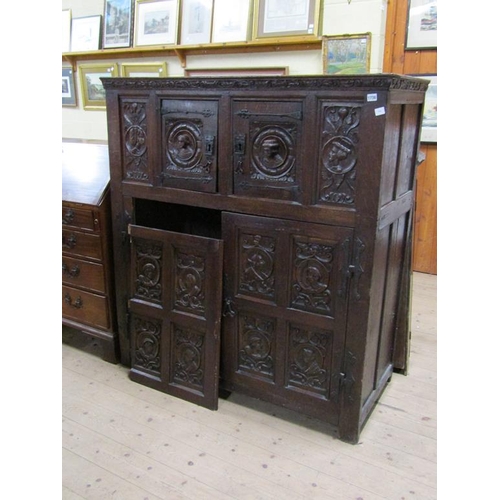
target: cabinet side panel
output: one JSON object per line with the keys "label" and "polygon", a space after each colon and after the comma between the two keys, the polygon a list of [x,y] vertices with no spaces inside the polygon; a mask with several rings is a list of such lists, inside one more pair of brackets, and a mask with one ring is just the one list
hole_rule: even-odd
{"label": "cabinet side panel", "polygon": [[384,294],[386,282],[390,234],[390,225],[378,232],[374,256],[374,262],[372,280],[372,284],[370,292],[371,299],[369,309],[364,369],[363,376],[362,402],[366,401],[376,386],[376,381],[375,376],[376,372],[382,313],[384,302]]}

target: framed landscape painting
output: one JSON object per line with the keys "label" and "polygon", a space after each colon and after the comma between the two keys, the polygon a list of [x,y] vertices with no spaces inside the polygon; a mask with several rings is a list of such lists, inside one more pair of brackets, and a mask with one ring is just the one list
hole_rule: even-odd
{"label": "framed landscape painting", "polygon": [[139,46],[173,44],[177,43],[177,34],[179,3],[179,0],[138,0],[136,6],[135,38],[134,45]]}
{"label": "framed landscape painting", "polygon": [[73,107],[76,106],[76,98],[73,69],[70,67],[62,67],[62,106],[69,106]]}
{"label": "framed landscape painting", "polygon": [[365,34],[330,36],[323,37],[323,43],[322,47],[323,57],[323,70],[324,74],[333,75],[333,74],[342,75],[363,74],[369,72],[370,62],[371,36],[370,32]]}
{"label": "framed landscape painting", "polygon": [[409,0],[406,48],[410,50],[433,49],[437,49],[437,0]]}
{"label": "framed landscape painting", "polygon": [[104,110],[106,106],[105,97],[105,90],[101,81],[101,78],[112,77],[118,77],[118,65],[115,63],[102,63],[100,64],[83,64],[79,65],[80,81],[83,107],[87,110]]}

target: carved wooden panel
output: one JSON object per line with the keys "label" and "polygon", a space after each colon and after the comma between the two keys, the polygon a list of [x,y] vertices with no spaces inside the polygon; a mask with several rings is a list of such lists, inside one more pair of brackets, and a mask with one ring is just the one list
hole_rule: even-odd
{"label": "carved wooden panel", "polygon": [[298,200],[300,193],[301,171],[300,156],[302,149],[302,132],[303,114],[301,102],[238,101],[233,104],[233,170],[234,192],[250,196],[262,196],[279,199]]}
{"label": "carved wooden panel", "polygon": [[215,192],[217,187],[217,137],[218,115],[218,103],[214,101],[182,100],[163,100],[161,108],[162,124],[162,163],[161,180],[163,186],[209,192]]}
{"label": "carved wooden panel", "polygon": [[309,393],[319,395],[325,398],[329,397],[329,393],[332,365],[332,344],[333,332],[326,332],[313,328],[294,325],[290,325],[289,329],[287,350],[288,358],[286,370],[287,370],[287,385],[298,388]]}
{"label": "carved wooden panel", "polygon": [[151,180],[151,175],[149,169],[149,165],[147,141],[148,134],[147,121],[147,101],[139,99],[122,99],[120,103],[121,128],[122,134],[123,176],[124,180],[149,183]]}
{"label": "carved wooden panel", "polygon": [[[132,338],[133,379],[167,393],[213,409],[217,408],[220,340],[220,325],[222,294],[222,241],[138,226],[130,224],[129,233],[131,238],[132,286],[128,306],[130,313],[129,326]],[[166,333],[161,335],[162,327]]]}
{"label": "carved wooden panel", "polygon": [[130,326],[133,349],[132,350],[133,354],[132,367],[152,374],[160,378],[162,366],[161,360],[162,346],[161,333],[162,335],[161,321],[153,318],[148,318],[136,315],[133,315],[130,322]]}
{"label": "carved wooden panel", "polygon": [[255,314],[249,311],[243,311],[239,314],[238,321],[238,370],[243,373],[273,381],[274,379],[276,358],[276,319]]}
{"label": "carved wooden panel", "polygon": [[320,124],[321,134],[321,141],[319,145],[319,173],[317,193],[317,199],[319,203],[333,204],[347,206],[354,206],[356,199],[356,184],[360,115],[360,106],[342,105],[331,103],[323,103],[321,111],[322,115]]}

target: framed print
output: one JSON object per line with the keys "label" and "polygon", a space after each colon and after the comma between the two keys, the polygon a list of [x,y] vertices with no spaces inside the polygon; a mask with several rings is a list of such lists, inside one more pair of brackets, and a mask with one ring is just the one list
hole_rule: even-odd
{"label": "framed print", "polygon": [[408,21],[407,28],[406,49],[412,50],[427,49],[437,49],[437,0],[409,0],[408,9]]}
{"label": "framed print", "polygon": [[370,64],[371,36],[370,32],[362,34],[333,36],[324,36],[322,43],[323,73],[330,75],[336,74],[340,75],[369,73]]}
{"label": "framed print", "polygon": [[70,52],[71,42],[71,10],[62,10],[62,53]]}
{"label": "framed print", "polygon": [[62,67],[62,106],[69,106],[73,107],[77,105],[76,98],[73,68],[70,67]]}
{"label": "framed print", "polygon": [[213,10],[213,0],[182,0],[181,29],[180,44],[184,45],[203,44],[210,43],[211,39],[212,16]]}
{"label": "framed print", "polygon": [[424,104],[421,136],[420,138],[421,142],[428,142],[437,143],[437,75],[421,75],[413,75],[430,80],[430,82],[426,94]]}
{"label": "framed print", "polygon": [[95,16],[91,16],[78,18],[73,18],[71,22],[71,52],[83,52],[99,50],[100,46],[101,24],[101,18],[100,14]]}
{"label": "framed print", "polygon": [[103,48],[110,48],[131,47],[131,38],[134,0],[104,0],[104,13]]}
{"label": "framed print", "polygon": [[177,35],[179,0],[137,0],[136,9],[135,34],[134,45],[139,46],[173,44],[177,44]]}
{"label": "framed print", "polygon": [[186,69],[184,73],[186,77],[228,77],[251,76],[284,76],[288,74],[288,67],[260,67],[258,68],[221,68],[217,69],[211,68],[201,69]]}
{"label": "framed print", "polygon": [[118,77],[118,67],[116,63],[102,63],[100,64],[79,64],[80,81],[83,107],[88,110],[96,110],[105,109],[106,105],[105,100],[105,90],[100,79],[107,77]]}
{"label": "framed print", "polygon": [[296,35],[305,36],[309,35],[314,37],[318,35],[319,28],[320,0],[295,0],[291,1],[275,0],[255,0],[254,22],[253,29],[253,39],[272,37],[292,36]]}
{"label": "framed print", "polygon": [[167,77],[167,66],[165,62],[151,62],[149,63],[125,63],[121,64],[120,71],[120,76],[125,77],[142,77],[146,78],[159,77]]}
{"label": "framed print", "polygon": [[214,6],[212,30],[212,43],[234,42],[247,41],[249,37],[249,28],[251,0],[214,0]]}

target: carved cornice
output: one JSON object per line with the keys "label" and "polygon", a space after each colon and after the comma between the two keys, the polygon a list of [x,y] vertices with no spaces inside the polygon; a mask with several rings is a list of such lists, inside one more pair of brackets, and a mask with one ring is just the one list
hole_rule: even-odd
{"label": "carved cornice", "polygon": [[249,90],[268,89],[291,90],[303,90],[354,89],[366,90],[370,89],[385,90],[426,91],[429,82],[423,79],[392,74],[368,74],[355,76],[330,76],[326,75],[314,76],[276,77],[271,78],[267,77],[211,78],[206,77],[196,78],[102,78],[105,89],[138,90],[183,90],[198,89],[227,90],[236,89]]}

